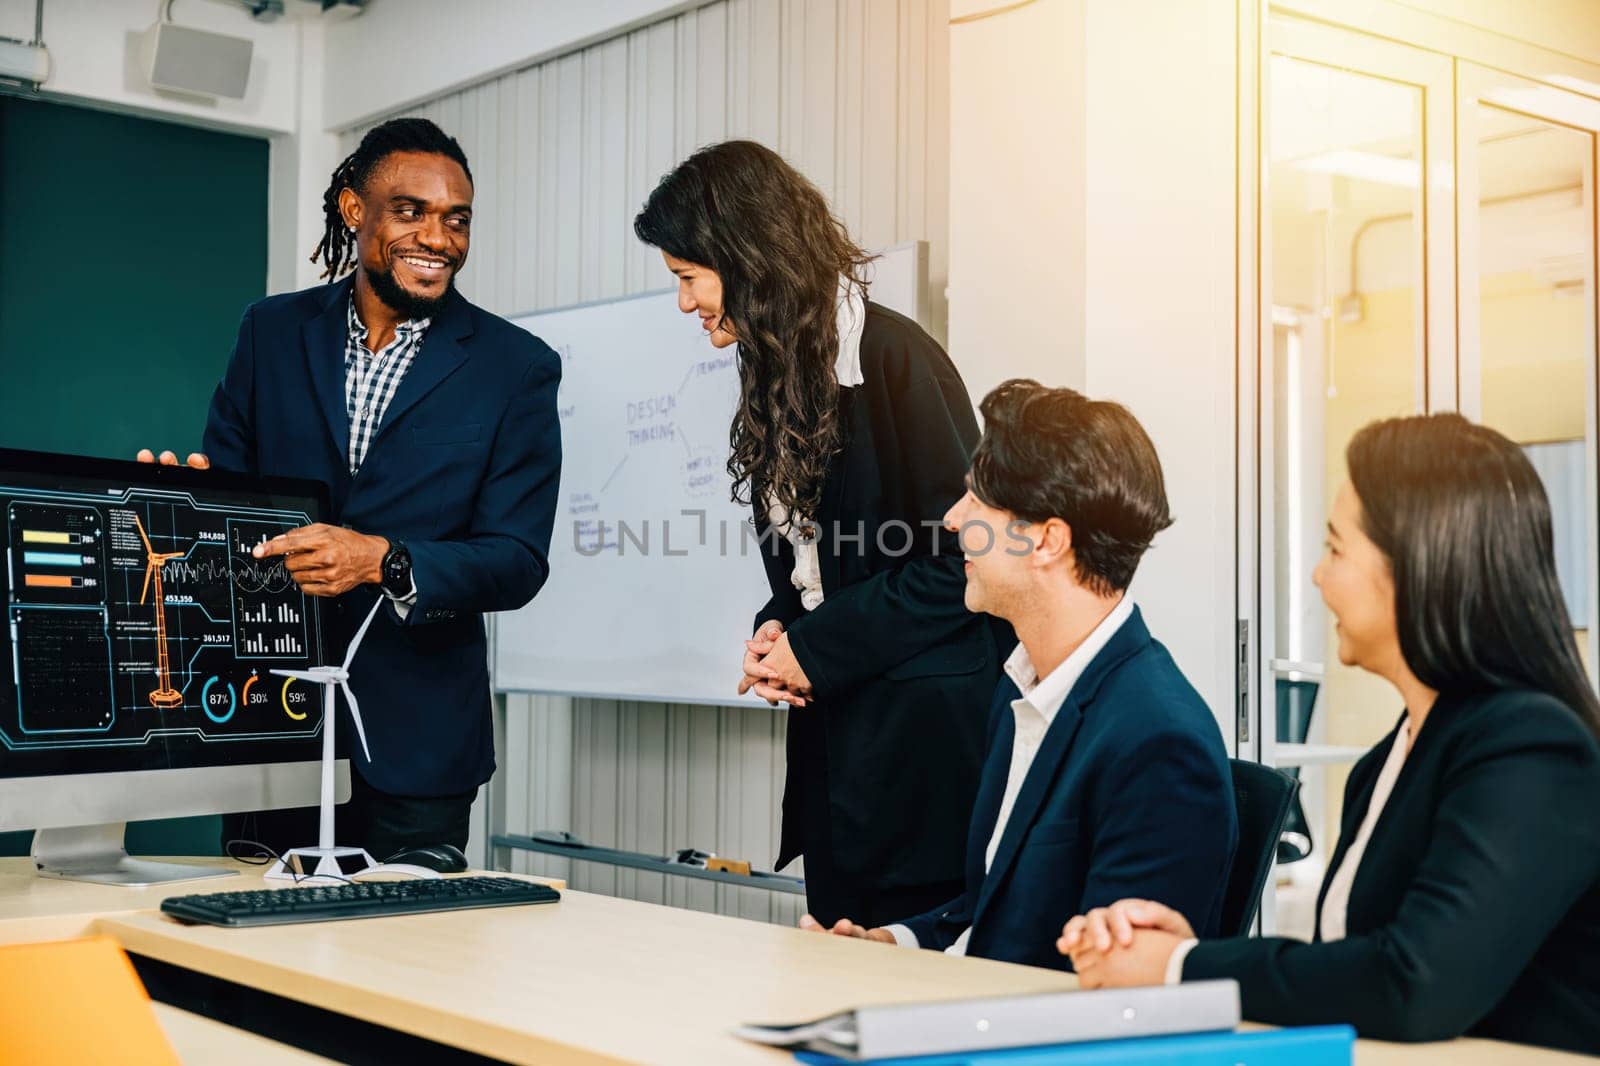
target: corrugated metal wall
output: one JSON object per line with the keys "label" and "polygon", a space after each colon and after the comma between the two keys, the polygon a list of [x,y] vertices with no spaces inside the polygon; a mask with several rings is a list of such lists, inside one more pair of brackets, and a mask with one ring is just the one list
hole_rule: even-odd
{"label": "corrugated metal wall", "polygon": [[[461,140],[473,167],[476,189],[473,249],[460,285],[470,300],[507,315],[662,288],[670,282],[657,254],[633,238],[630,220],[660,176],[699,145],[733,137],[753,137],[778,149],[822,188],[859,242],[870,248],[928,239],[935,334],[944,339],[948,216],[948,0],[723,0],[415,108]],[[783,761],[784,716],[760,710],[515,695],[506,697],[497,795],[506,832],[567,828],[590,843],[661,853],[692,846],[769,865],[776,854]],[[799,898],[518,854],[512,868],[567,876],[576,888],[790,924],[800,915]],[[728,648],[730,685],[742,649]],[[365,129],[343,136],[348,151]]]}

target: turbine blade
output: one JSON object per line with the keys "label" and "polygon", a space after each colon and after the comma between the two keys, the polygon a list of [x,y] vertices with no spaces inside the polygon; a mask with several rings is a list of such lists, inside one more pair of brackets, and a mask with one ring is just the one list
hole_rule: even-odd
{"label": "turbine blade", "polygon": [[347,682],[340,682],[340,686],[345,694],[351,716],[368,762],[372,761],[365,733],[363,721],[360,714],[358,704]]}
{"label": "turbine blade", "polygon": [[153,547],[147,535],[137,514],[134,514],[137,532],[145,546],[147,553],[151,555],[155,554]]}
{"label": "turbine blade", "polygon": [[140,600],[141,605],[145,603],[152,577],[157,568],[156,564],[153,562],[146,566],[145,578]]}
{"label": "turbine blade", "polygon": [[343,665],[346,670],[348,670],[367,631],[383,603],[383,597],[381,594],[376,600],[350,643]]}
{"label": "turbine blade", "polygon": [[271,669],[270,674],[317,683],[322,683],[327,679],[312,671],[280,669]]}

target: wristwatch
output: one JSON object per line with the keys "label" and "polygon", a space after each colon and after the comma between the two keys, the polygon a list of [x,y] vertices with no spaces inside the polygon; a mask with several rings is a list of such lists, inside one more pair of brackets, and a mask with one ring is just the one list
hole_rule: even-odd
{"label": "wristwatch", "polygon": [[414,588],[411,555],[403,542],[394,541],[382,560],[381,567],[382,574],[381,585],[384,592],[395,599],[402,599],[410,595]]}

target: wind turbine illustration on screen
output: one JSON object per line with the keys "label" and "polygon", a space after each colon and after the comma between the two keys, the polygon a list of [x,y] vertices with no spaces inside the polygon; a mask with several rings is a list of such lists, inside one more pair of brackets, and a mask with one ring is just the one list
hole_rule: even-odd
{"label": "wind turbine illustration on screen", "polygon": [[317,846],[291,849],[273,864],[265,877],[303,881],[309,877],[346,878],[377,864],[363,848],[335,846],[334,839],[335,774],[335,692],[342,688],[363,750],[370,762],[371,757],[357,700],[349,685],[349,668],[365,635],[384,601],[379,596],[351,641],[341,666],[326,665],[302,669],[272,669],[274,675],[321,684],[323,691],[323,749],[322,753],[319,838]]}
{"label": "wind turbine illustration on screen", "polygon": [[146,550],[147,560],[144,583],[140,601],[141,605],[145,603],[153,581],[156,610],[158,661],[158,686],[149,696],[150,703],[157,708],[179,707],[183,702],[183,695],[171,685],[165,623],[165,607],[162,570],[167,562],[185,556],[185,552],[158,553],[154,549],[136,513],[136,527]]}

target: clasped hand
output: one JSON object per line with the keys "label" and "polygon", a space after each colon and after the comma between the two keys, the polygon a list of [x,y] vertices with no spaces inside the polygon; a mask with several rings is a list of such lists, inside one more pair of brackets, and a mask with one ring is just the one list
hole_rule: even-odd
{"label": "clasped hand", "polygon": [[745,641],[746,650],[743,663],[743,676],[738,686],[738,693],[742,695],[750,691],[774,705],[785,701],[792,707],[805,707],[811,695],[811,683],[795,657],[782,623],[772,620],[764,624],[750,640]]}
{"label": "clasped hand", "polygon": [[1121,987],[1163,984],[1171,955],[1182,941],[1195,937],[1191,926],[1182,914],[1157,902],[1139,899],[1125,899],[1068,920],[1056,945],[1059,952],[1070,957],[1082,988]]}

